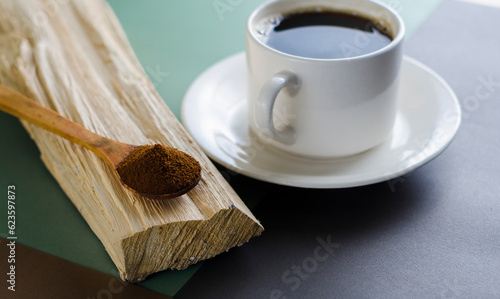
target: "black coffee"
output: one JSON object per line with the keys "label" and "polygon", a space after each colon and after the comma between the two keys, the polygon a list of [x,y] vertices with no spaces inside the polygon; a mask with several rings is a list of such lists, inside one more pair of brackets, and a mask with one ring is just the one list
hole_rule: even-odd
{"label": "black coffee", "polygon": [[307,12],[295,13],[282,16],[270,22],[272,27],[262,32],[265,36],[263,40],[269,46],[282,52],[298,56],[323,59],[342,58],[359,56],[373,52],[382,48],[389,44],[392,40],[386,28],[368,19],[350,14],[330,11],[317,11],[313,12]]}

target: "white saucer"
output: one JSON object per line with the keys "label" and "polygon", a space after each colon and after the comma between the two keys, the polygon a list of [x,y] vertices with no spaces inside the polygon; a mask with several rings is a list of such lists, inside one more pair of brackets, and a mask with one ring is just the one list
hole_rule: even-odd
{"label": "white saucer", "polygon": [[239,53],[223,60],[208,69],[196,79],[187,92],[182,104],[182,123],[210,158],[234,171],[256,179],[284,185],[314,188],[340,188],[366,185],[391,179],[405,174],[423,165],[437,156],[449,145],[459,128],[461,117],[461,111],[456,97],[452,90],[442,78],[433,71],[419,62],[408,57],[404,57],[396,123],[392,134],[387,140],[377,147],[358,155],[338,160],[309,160],[290,156],[280,152],[261,142],[249,133],[246,111],[246,62],[244,53]]}

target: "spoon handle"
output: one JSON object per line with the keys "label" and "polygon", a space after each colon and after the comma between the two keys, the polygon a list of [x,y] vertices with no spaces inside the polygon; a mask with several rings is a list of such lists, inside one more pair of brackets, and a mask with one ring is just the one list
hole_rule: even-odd
{"label": "spoon handle", "polygon": [[116,153],[124,150],[129,153],[135,148],[135,146],[115,141],[92,132],[86,129],[82,126],[66,118],[54,111],[45,107],[23,95],[0,83],[0,109],[14,116],[25,120],[90,150],[97,154],[115,168],[119,162],[123,159],[122,155],[117,155]]}

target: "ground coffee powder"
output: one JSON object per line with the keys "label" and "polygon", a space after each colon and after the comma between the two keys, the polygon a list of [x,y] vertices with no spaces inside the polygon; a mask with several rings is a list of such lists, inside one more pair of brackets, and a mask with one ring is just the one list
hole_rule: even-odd
{"label": "ground coffee powder", "polygon": [[187,154],[178,150],[158,144],[140,146],[129,155],[122,163],[118,165],[117,170],[123,182],[128,186],[141,193],[155,195],[170,194],[178,192],[190,187],[194,183],[198,182],[201,171],[201,166],[194,158]]}

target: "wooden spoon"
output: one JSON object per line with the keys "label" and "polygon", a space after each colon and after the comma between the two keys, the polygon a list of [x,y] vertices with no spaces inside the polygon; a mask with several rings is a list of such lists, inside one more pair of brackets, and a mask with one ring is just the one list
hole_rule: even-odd
{"label": "wooden spoon", "polygon": [[[66,118],[54,111],[45,107],[34,101],[0,83],[0,109],[14,116],[25,120],[90,150],[97,154],[111,166],[120,179],[121,183],[130,190],[136,194],[146,197],[156,199],[166,199],[176,197],[184,194],[196,186],[201,177],[201,171],[196,175],[194,175],[191,181],[181,189],[172,192],[167,194],[152,194],[144,191],[140,192],[132,188],[125,183],[117,170],[118,166],[128,158],[139,146],[120,142],[101,136],[86,129],[80,125]],[[178,152],[190,159],[199,167],[198,162],[190,156],[175,149],[170,149]]]}

